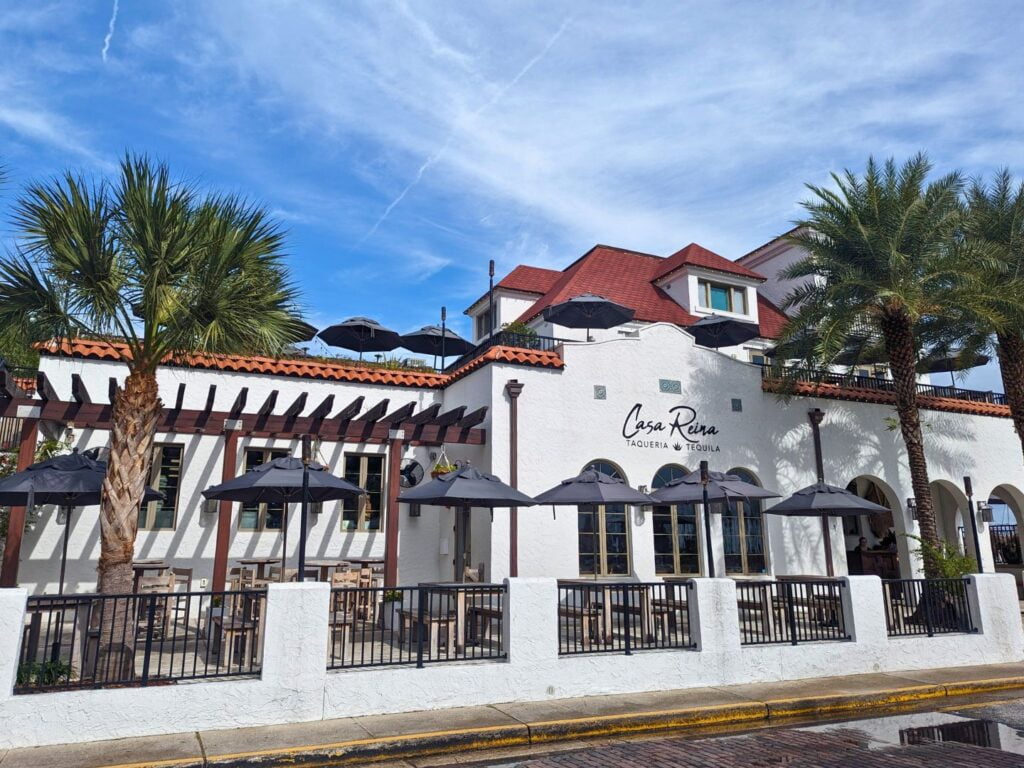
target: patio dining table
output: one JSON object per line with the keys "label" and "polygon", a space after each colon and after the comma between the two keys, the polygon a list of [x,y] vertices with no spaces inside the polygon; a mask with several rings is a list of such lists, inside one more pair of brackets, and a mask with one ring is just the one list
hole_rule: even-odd
{"label": "patio dining table", "polygon": [[627,598],[627,602],[614,602],[613,597],[616,590],[622,592],[624,587],[628,588],[630,594],[638,594],[639,598],[638,608],[644,636],[648,641],[655,637],[655,621],[650,586],[645,584],[624,584],[620,581],[606,581],[598,579],[578,579],[558,579],[559,585],[579,589],[583,594],[582,609],[587,610],[594,608],[601,608],[600,641],[606,644],[612,643],[614,639],[614,613],[632,611],[632,606]]}
{"label": "patio dining table", "polygon": [[146,574],[151,571],[158,575],[162,575],[170,569],[171,565],[160,559],[133,560],[132,567],[134,573],[133,586],[133,593],[138,593],[141,580]]}
{"label": "patio dining table", "polygon": [[305,565],[309,568],[314,568],[318,569],[318,580],[325,582],[330,581],[330,570],[344,567],[350,561],[340,558],[333,559],[327,558],[325,559],[316,559],[306,560]]}
{"label": "patio dining table", "polygon": [[278,566],[282,565],[282,559],[279,557],[252,557],[250,558],[241,558],[236,561],[240,566],[255,566],[256,569],[255,578],[259,580],[265,580],[267,577],[267,569],[271,566],[277,565]]}
{"label": "patio dining table", "polygon": [[470,582],[422,582],[418,585],[428,594],[433,593],[454,595],[456,624],[455,629],[455,648],[457,653],[464,653],[468,634],[470,643],[480,644],[488,635],[491,615],[500,611],[500,605],[496,608],[492,599],[494,592],[503,588],[502,584]]}

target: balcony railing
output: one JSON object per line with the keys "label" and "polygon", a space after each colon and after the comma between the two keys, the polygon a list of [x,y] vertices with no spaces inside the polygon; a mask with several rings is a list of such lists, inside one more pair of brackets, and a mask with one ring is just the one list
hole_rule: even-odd
{"label": "balcony railing", "polygon": [[480,343],[472,350],[454,361],[445,368],[445,372],[451,372],[465,365],[478,357],[491,348],[497,346],[502,346],[542,351],[552,351],[566,340],[554,337],[517,333],[505,331],[498,331]]}
{"label": "balcony railing", "polygon": [[742,645],[787,644],[795,645],[807,642],[849,640],[842,603],[842,589],[846,588],[844,582],[833,580],[802,580],[798,581],[765,581],[737,582],[736,588],[741,640]]}
{"label": "balcony railing", "polygon": [[[790,382],[802,382],[827,385],[842,388],[895,393],[895,382],[889,378],[834,372],[821,369],[780,367],[769,365],[761,365],[762,379]],[[1007,405],[1006,395],[998,392],[973,390],[950,386],[918,383],[917,392],[921,396],[952,399],[1001,405]]]}
{"label": "balcony railing", "polygon": [[963,579],[901,579],[897,580],[883,580],[882,584],[888,636],[897,637],[959,633],[969,633],[977,631],[972,620],[967,582]]}
{"label": "balcony railing", "polygon": [[1013,524],[993,524],[988,526],[992,550],[997,565],[1020,565],[1024,562],[1017,532],[1017,526]]}

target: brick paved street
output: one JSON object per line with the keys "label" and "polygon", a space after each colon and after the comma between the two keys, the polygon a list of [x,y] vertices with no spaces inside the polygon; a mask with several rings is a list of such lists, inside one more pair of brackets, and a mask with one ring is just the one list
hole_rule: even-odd
{"label": "brick paved street", "polygon": [[992,705],[976,712],[910,714],[822,726],[766,729],[747,734],[704,738],[666,737],[611,743],[534,758],[498,761],[490,764],[490,768],[591,768],[609,766],[628,768],[812,768],[933,768],[937,766],[980,768],[1024,767],[1024,740],[1018,734],[1022,704]]}

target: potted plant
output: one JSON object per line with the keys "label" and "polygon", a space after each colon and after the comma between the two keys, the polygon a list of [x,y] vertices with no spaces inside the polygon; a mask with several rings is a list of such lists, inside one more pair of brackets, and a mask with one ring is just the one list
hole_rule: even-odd
{"label": "potted plant", "polygon": [[433,467],[430,474],[433,479],[445,474],[456,471],[459,467],[455,464],[450,462],[442,456]]}

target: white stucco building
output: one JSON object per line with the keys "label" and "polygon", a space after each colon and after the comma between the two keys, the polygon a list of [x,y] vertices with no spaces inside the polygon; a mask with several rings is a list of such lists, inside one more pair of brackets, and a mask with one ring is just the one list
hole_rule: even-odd
{"label": "white stucco building", "polygon": [[[912,495],[905,454],[885,387],[859,387],[855,379],[802,385],[783,398],[759,366],[784,324],[775,260],[792,260],[791,248],[776,242],[735,263],[693,244],[666,258],[598,245],[561,272],[522,266],[497,283],[495,294],[496,327],[520,320],[540,335],[518,348],[499,335],[488,341],[487,296],[468,308],[483,349],[440,374],[372,369],[309,359],[195,358],[162,367],[158,380],[166,414],[159,428],[152,480],[168,497],[143,509],[135,554],[193,568],[197,587],[209,587],[219,546],[226,560],[283,553],[282,525],[289,525],[288,558],[296,557],[299,517],[268,506],[205,505],[200,491],[277,454],[298,455],[301,434],[314,434],[322,462],[372,492],[359,504],[328,503],[310,516],[309,556],[384,556],[388,526],[397,536],[398,583],[452,578],[455,542],[465,540],[467,562],[481,566],[487,582],[509,576],[509,510],[475,510],[460,522],[454,510],[395,503],[400,478],[428,474],[438,459],[465,460],[508,481],[514,458],[521,491],[536,495],[596,461],[634,486],[653,488],[706,459],[716,471],[735,471],[783,496],[816,480],[807,410],[821,407],[826,480],[876,500],[892,509],[891,520],[832,520],[835,569],[915,576],[919,564],[905,535],[917,532],[905,500]],[[756,506],[713,513],[709,551],[694,507],[566,509],[530,508],[518,512],[518,575],[556,577],[591,575],[646,580],[701,573],[710,557],[718,574],[750,579],[782,574],[825,573],[820,520],[764,516]],[[956,542],[964,525],[967,551],[974,552],[962,479],[971,476],[977,500],[1002,499],[1019,518],[1024,508],[1024,465],[1008,411],[997,396],[949,397],[938,388],[922,395],[929,468],[942,536]],[[126,375],[118,348],[99,342],[81,341],[43,351],[36,394],[6,400],[5,412],[46,435],[67,434],[79,450],[103,449],[108,439],[110,381]],[[5,574],[36,593],[55,591],[64,522],[52,509],[30,516],[18,549],[16,534],[8,539]],[[636,309],[634,322],[607,330],[566,329],[543,321],[542,308],[589,291]],[[99,550],[97,507],[72,513],[68,552],[68,591],[92,591]],[[762,336],[740,347],[714,350],[698,346],[684,328],[712,311],[759,325]],[[512,445],[509,381],[518,382],[518,440]],[[987,572],[994,564],[985,524],[979,520],[979,545]],[[862,535],[877,550],[868,558],[847,559]]]}

